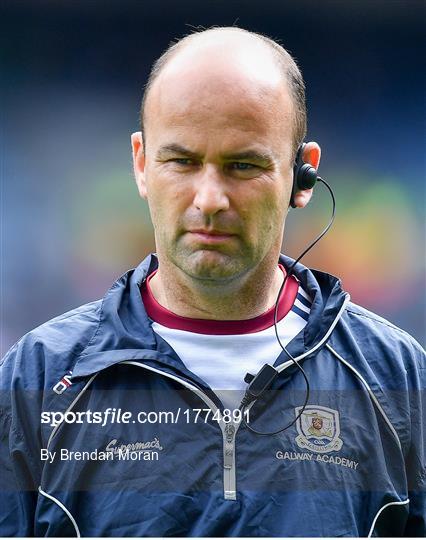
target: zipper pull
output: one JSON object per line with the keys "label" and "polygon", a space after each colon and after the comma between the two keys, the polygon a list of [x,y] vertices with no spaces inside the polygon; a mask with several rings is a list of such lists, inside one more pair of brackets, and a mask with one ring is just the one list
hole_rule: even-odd
{"label": "zipper pull", "polygon": [[231,423],[225,424],[225,433],[224,456],[224,467],[227,469],[231,469],[233,466],[234,448],[235,426]]}

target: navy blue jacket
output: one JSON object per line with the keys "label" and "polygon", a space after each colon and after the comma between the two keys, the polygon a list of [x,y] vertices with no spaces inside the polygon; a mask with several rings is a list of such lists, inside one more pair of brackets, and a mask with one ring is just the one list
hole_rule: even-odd
{"label": "navy blue jacket", "polygon": [[[294,273],[313,300],[308,325],[287,346],[306,371],[311,387],[309,402],[300,419],[287,430],[272,436],[255,435],[241,422],[220,416],[222,405],[212,390],[186,367],[169,345],[153,331],[141,300],[140,285],[159,263],[153,254],[114,283],[104,298],[57,317],[24,336],[8,353],[1,363],[1,459],[0,536],[425,536],[425,357],[422,348],[408,335],[385,320],[351,303],[335,277],[297,265]],[[262,431],[274,431],[294,420],[305,400],[305,382],[300,372],[283,352],[274,364],[280,374],[269,391],[249,408],[251,426]],[[160,419],[162,413],[172,413],[171,421],[96,423],[87,419],[86,411],[101,412],[110,409],[136,417],[142,410]],[[48,421],[50,412],[69,412],[54,428]],[[193,410],[204,409],[195,423]],[[281,262],[288,267],[291,260],[283,256]]]}

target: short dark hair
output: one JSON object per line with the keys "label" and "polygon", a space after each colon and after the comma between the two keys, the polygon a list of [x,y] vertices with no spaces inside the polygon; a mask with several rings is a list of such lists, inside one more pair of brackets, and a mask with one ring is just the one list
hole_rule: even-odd
{"label": "short dark hair", "polygon": [[279,67],[283,73],[284,79],[288,82],[290,93],[293,99],[295,109],[293,143],[293,156],[295,157],[297,150],[302,143],[306,135],[307,123],[307,117],[305,91],[305,86],[301,72],[295,60],[287,50],[276,41],[264,35],[233,26],[234,27],[215,27],[193,32],[179,40],[171,43],[161,56],[155,61],[152,67],[145,86],[141,104],[140,119],[142,138],[143,142],[146,143],[145,122],[145,108],[148,95],[155,81],[168,61],[184,46],[199,35],[214,32],[219,32],[225,30],[235,30],[252,36],[260,40],[272,50]]}

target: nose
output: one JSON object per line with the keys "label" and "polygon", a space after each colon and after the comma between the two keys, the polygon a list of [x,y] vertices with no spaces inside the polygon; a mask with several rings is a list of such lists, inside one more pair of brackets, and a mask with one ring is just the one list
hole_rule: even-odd
{"label": "nose", "polygon": [[226,180],[221,176],[220,172],[212,165],[205,165],[200,175],[195,178],[195,192],[193,204],[204,216],[212,216],[217,213],[229,209],[229,201],[227,191]]}

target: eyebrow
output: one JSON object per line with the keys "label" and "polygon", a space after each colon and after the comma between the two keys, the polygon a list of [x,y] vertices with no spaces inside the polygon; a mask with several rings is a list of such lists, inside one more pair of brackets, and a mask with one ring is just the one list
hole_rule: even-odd
{"label": "eyebrow", "polygon": [[267,152],[262,151],[250,150],[229,154],[225,156],[225,160],[236,160],[234,161],[242,160],[246,160],[259,162],[266,163],[273,163],[274,159],[273,155]]}
{"label": "eyebrow", "polygon": [[[227,154],[223,156],[225,161],[230,161],[247,160],[264,163],[274,163],[274,156],[268,152],[252,150],[245,151]],[[192,151],[178,144],[171,143],[160,147],[157,154],[160,157],[166,154],[177,154],[186,156],[192,158],[200,158],[200,154]]]}
{"label": "eyebrow", "polygon": [[157,155],[159,158],[165,154],[175,154],[184,155],[193,158],[199,158],[200,155],[187,149],[184,147],[173,143],[171,144],[164,145],[159,148]]}

